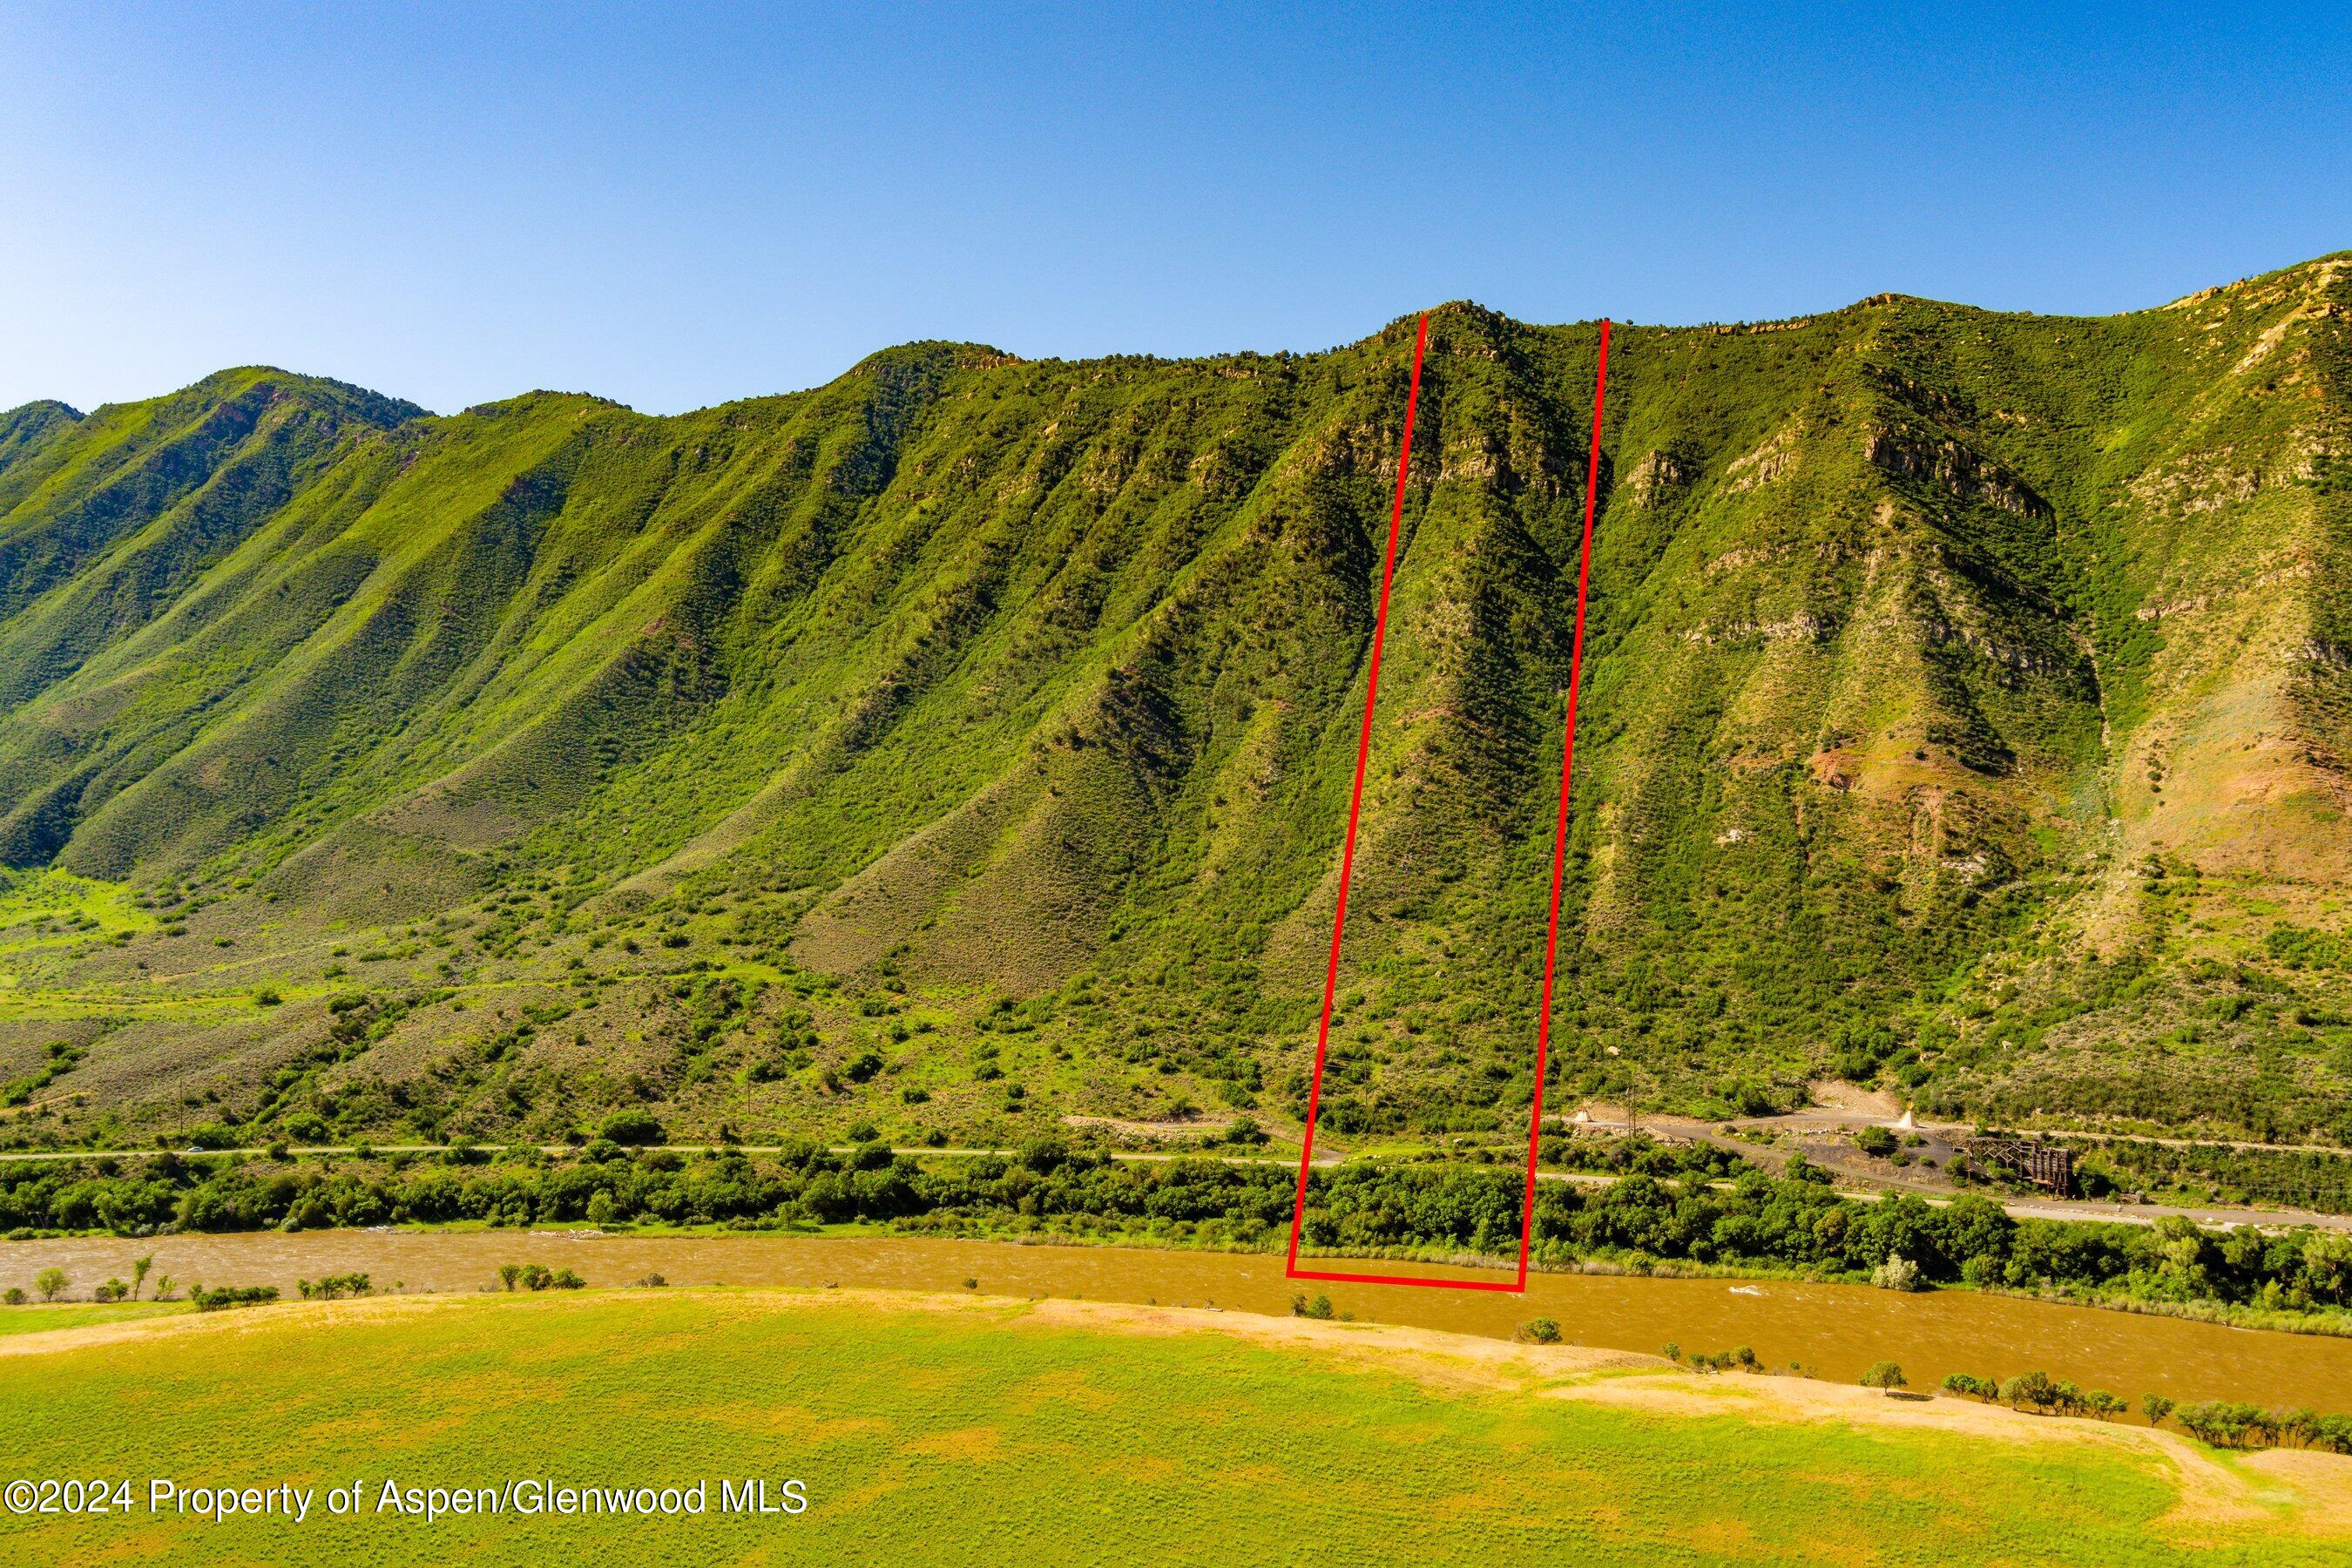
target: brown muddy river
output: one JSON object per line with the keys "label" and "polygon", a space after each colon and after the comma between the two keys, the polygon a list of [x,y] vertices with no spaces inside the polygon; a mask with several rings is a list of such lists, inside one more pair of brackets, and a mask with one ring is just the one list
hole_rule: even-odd
{"label": "brown muddy river", "polygon": [[[1537,1274],[1525,1295],[1288,1281],[1280,1258],[941,1239],[621,1236],[579,1231],[331,1232],[172,1237],[142,1240],[83,1237],[0,1244],[0,1285],[30,1288],[40,1268],[62,1267],[78,1299],[109,1277],[130,1278],[133,1258],[152,1252],[157,1273],[214,1286],[274,1284],[292,1295],[298,1279],[363,1270],[380,1291],[470,1291],[494,1285],[498,1266],[509,1261],[572,1268],[593,1286],[625,1285],[656,1271],[672,1285],[846,1287],[955,1291],[975,1278],[982,1293],[1197,1306],[1280,1315],[1296,1291],[1328,1291],[1338,1309],[1361,1319],[1506,1338],[1528,1318],[1550,1316],[1573,1343],[1654,1352],[1672,1341],[1689,1352],[1751,1346],[1764,1363],[1849,1382],[1876,1360],[1899,1362],[1914,1387],[1932,1387],[1951,1371],[1999,1377],[2034,1369],[2134,1399],[2145,1392],[2352,1413],[2352,1339],[2277,1333],[1952,1291],[1911,1296],[1861,1287],[1774,1282]],[[1370,1263],[1362,1271],[1398,1271],[1399,1264]],[[1476,1279],[1470,1271],[1415,1269]]]}

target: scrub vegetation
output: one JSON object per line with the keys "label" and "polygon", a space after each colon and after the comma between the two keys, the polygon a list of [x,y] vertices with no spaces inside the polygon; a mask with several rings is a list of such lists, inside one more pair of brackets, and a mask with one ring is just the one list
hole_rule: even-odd
{"label": "scrub vegetation", "polygon": [[[341,383],[244,367],[147,403],[0,414],[0,1142],[95,1148],[226,1129],[233,1142],[552,1139],[632,1108],[688,1138],[812,1136],[1018,1144],[1073,1114],[1181,1129],[1247,1116],[1295,1135],[1303,1107],[1413,323],[1320,354],[1034,363],[967,343],[892,348],[819,389],[656,419],[591,396],[539,392],[445,417]],[[1340,1143],[1524,1125],[1582,500],[1600,502],[1550,1090],[1720,1117],[1792,1106],[1822,1074],[1892,1090],[1922,1113],[2054,1127],[2352,1144],[2352,262],[2336,256],[2144,311],[2095,320],[2023,317],[1887,295],[1801,321],[1617,332],[1601,471],[1583,471],[1596,331],[1524,325],[1463,303],[1435,310],[1323,1115]]]}

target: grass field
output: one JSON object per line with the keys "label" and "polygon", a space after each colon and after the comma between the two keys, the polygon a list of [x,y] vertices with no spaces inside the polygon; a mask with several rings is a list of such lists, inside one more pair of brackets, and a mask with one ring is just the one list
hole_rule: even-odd
{"label": "grass field", "polygon": [[[1523,1348],[1409,1331],[1060,1302],[683,1289],[302,1305],[0,1340],[0,1419],[14,1436],[9,1475],[148,1479],[320,1489],[309,1521],[0,1517],[9,1558],[59,1562],[962,1562],[1538,1561],[1921,1563],[2347,1562],[2352,1463],[2305,1453],[2217,1460],[2170,1436],[1765,1377],[1701,1378],[1611,1352]],[[709,1514],[673,1519],[328,1517],[326,1489],[362,1478],[371,1511],[384,1485],[478,1487],[530,1477],[597,1486],[708,1484]],[[800,1517],[720,1514],[720,1479],[801,1480],[810,1505]]]}
{"label": "grass field", "polygon": [[142,1301],[114,1304],[70,1303],[27,1305],[0,1310],[0,1337],[133,1321],[154,1317],[180,1314],[192,1310],[185,1302]]}

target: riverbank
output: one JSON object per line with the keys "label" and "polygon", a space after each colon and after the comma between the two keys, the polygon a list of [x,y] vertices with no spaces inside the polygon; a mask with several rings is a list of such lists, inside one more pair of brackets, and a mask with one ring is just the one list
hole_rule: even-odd
{"label": "riverbank", "polygon": [[[102,1230],[131,1237],[473,1223],[506,1229],[584,1222],[592,1226],[720,1225],[731,1230],[789,1233],[854,1223],[903,1235],[976,1236],[1262,1252],[1287,1247],[1297,1194],[1293,1173],[1252,1160],[1125,1162],[1043,1140],[1014,1153],[915,1157],[884,1147],[632,1151],[603,1140],[564,1153],[454,1149],[438,1157],[399,1152],[328,1157],[152,1154],[135,1163],[109,1158],[0,1166],[0,1231],[14,1237]],[[1895,1287],[1953,1286],[2188,1311],[2216,1320],[2324,1333],[2352,1330],[2352,1237],[2315,1230],[2210,1231],[2176,1218],[2152,1227],[2012,1218],[1984,1198],[1854,1200],[1796,1163],[1777,1181],[1752,1171],[1723,1182],[1709,1169],[1537,1184],[1529,1258],[1536,1268],[1876,1281]],[[1310,1172],[1297,1232],[1307,1256],[1477,1264],[1515,1255],[1528,1201],[1523,1180],[1509,1171],[1466,1164],[1350,1164]]]}
{"label": "riverbank", "polygon": [[[1967,1197],[1993,1203],[2011,1218],[2151,1226],[2173,1216],[2210,1228],[2314,1228],[2352,1232],[2352,1214],[2276,1205],[2201,1205],[2069,1199],[1962,1190],[1949,1184],[1880,1179],[1873,1184],[1836,1186],[1839,1198],[1864,1203],[1910,1195],[1939,1207]],[[572,1144],[439,1143],[289,1144],[282,1153],[295,1159],[408,1156],[434,1158],[468,1152],[492,1158],[512,1155],[563,1158],[578,1152]],[[1244,1154],[1215,1150],[1148,1151],[1105,1149],[1093,1152],[1107,1161],[1143,1164],[1194,1161],[1296,1172],[1299,1156],[1276,1145],[1271,1153]],[[0,1151],[0,1165],[152,1160],[158,1150],[121,1149]],[[664,1143],[639,1147],[640,1153],[779,1155],[795,1145],[740,1143]],[[891,1146],[892,1156],[909,1159],[1017,1159],[1017,1148]],[[1627,1178],[1621,1173],[1539,1166],[1538,1180],[1601,1187]],[[269,1146],[184,1151],[185,1155],[249,1159],[276,1157]],[[1326,1152],[1315,1162],[1318,1171],[1400,1162]],[[834,1155],[853,1155],[859,1146],[841,1143],[824,1150]],[[1718,1145],[1752,1158],[1756,1152],[1718,1139]],[[1832,1168],[1841,1179],[1852,1173]]]}
{"label": "riverbank", "polygon": [[[659,1240],[773,1236],[828,1240],[950,1238],[1005,1246],[1226,1255],[1267,1258],[1286,1256],[1276,1238],[1247,1244],[1209,1237],[982,1225],[905,1228],[894,1223],[855,1222],[774,1226],[638,1224],[560,1228],[557,1234]],[[1957,1281],[1930,1288],[1935,1293],[1978,1294],[2032,1302],[2171,1319],[2265,1332],[2352,1340],[2352,1312],[2289,1312],[2210,1302],[2152,1302],[2057,1289],[2016,1289]],[[1561,1259],[1538,1257],[1530,1259],[1530,1275],[1766,1282],[1874,1289],[1867,1275],[1761,1265],[1596,1258]],[[1397,1247],[1344,1252],[1302,1249],[1301,1264],[1410,1265],[1415,1271],[1444,1270],[1470,1281],[1515,1274],[1515,1258],[1439,1248]],[[515,1236],[517,1228],[475,1221],[365,1227],[368,1234]],[[1,1243],[71,1241],[92,1233],[18,1233]],[[525,1227],[525,1235],[546,1235],[550,1227]],[[142,1245],[155,1237],[131,1237],[122,1240]]]}
{"label": "riverbank", "polygon": [[[304,1303],[0,1340],[0,1358],[32,1374],[0,1378],[0,1405],[25,1474],[172,1476],[182,1488],[281,1485],[315,1500],[307,1521],[170,1513],[0,1521],[0,1536],[32,1537],[51,1558],[198,1563],[283,1557],[298,1534],[305,1560],[585,1557],[1063,1562],[1545,1558],[1601,1562],[1948,1560],[1957,1520],[1981,1560],[2132,1563],[2177,1560],[2275,1566],[2341,1561],[2352,1520],[2352,1461],[2301,1451],[2219,1456],[2170,1435],[1779,1377],[1691,1374],[1654,1357],[1591,1348],[1524,1346],[1399,1326],[1316,1322],[1228,1311],[955,1293],[731,1289]],[[386,1481],[511,1500],[519,1482],[612,1489],[704,1488],[702,1512],[563,1517],[504,1509],[434,1520],[380,1504]],[[763,1516],[724,1510],[720,1488],[753,1478],[807,1500],[804,1512]],[[363,1507],[332,1513],[326,1491],[366,1478]]]}
{"label": "riverbank", "polygon": [[[1280,1255],[893,1236],[877,1229],[827,1237],[719,1231],[693,1234],[479,1228],[75,1237],[0,1244],[0,1285],[28,1289],[41,1268],[59,1268],[80,1298],[110,1277],[130,1279],[137,1258],[154,1259],[149,1284],[272,1285],[292,1299],[300,1281],[365,1272],[374,1291],[473,1295],[497,1288],[505,1264],[567,1268],[596,1288],[659,1277],[672,1285],[866,1289],[980,1293],[1150,1305],[1191,1304],[1286,1316],[1297,1294],[1324,1294],[1357,1320],[1507,1340],[1529,1318],[1551,1317],[1569,1342],[1651,1354],[1671,1341],[1693,1354],[1749,1346],[1764,1364],[1849,1384],[1877,1361],[1900,1362],[1916,1386],[1931,1386],[1949,1373],[1998,1377],[2035,1370],[2133,1399],[2152,1392],[2186,1403],[2216,1397],[2352,1413],[2352,1340],[2289,1336],[1960,1289],[1906,1294],[1847,1284],[1593,1272],[1532,1275],[1526,1295],[1320,1284],[1286,1279]],[[1476,1272],[1427,1265],[1426,1271],[1473,1279]]]}

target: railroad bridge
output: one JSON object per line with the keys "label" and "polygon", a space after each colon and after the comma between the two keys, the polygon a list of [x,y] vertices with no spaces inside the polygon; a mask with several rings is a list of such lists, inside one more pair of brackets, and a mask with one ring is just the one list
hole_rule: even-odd
{"label": "railroad bridge", "polygon": [[2020,1137],[1981,1136],[1962,1140],[1961,1150],[1979,1167],[1995,1167],[2023,1178],[2032,1185],[2061,1198],[2074,1195],[2073,1151],[2061,1145]]}

